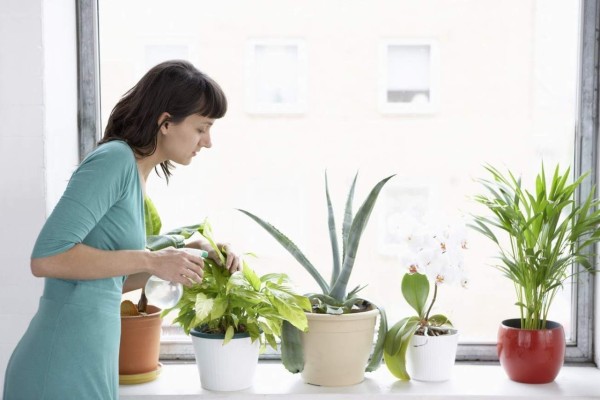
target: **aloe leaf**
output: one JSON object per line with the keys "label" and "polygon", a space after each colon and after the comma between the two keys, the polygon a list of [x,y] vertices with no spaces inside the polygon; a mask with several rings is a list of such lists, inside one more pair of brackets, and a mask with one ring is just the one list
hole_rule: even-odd
{"label": "aloe leaf", "polygon": [[338,243],[336,233],[335,219],[334,214],[333,207],[331,201],[329,192],[328,185],[327,173],[325,171],[326,198],[327,200],[328,216],[328,220],[329,234],[332,248],[333,266],[330,285],[333,285],[339,274],[340,270],[340,259]]}
{"label": "aloe leaf", "polygon": [[320,287],[324,294],[329,291],[329,286],[317,270],[294,243],[276,228],[272,225],[251,213],[241,209],[237,210],[245,214],[255,221],[277,240],[309,273],[316,281]]}
{"label": "aloe leaf", "polygon": [[372,372],[379,368],[381,364],[382,359],[383,355],[383,350],[387,331],[388,327],[386,314],[384,308],[377,306],[379,311],[380,317],[379,327],[377,335],[377,339],[373,353],[370,361],[366,368],[366,372]]}
{"label": "aloe leaf", "polygon": [[357,171],[353,180],[346,202],[344,214],[344,218],[342,227],[343,249],[342,260],[345,259],[346,250],[348,242],[348,238],[350,230],[352,223],[352,206],[355,188],[358,175]]}
{"label": "aloe leaf", "polygon": [[429,293],[429,282],[426,276],[418,273],[410,274],[406,273],[403,278],[401,285],[401,289],[403,296],[407,302],[417,313],[421,319],[424,315],[425,307]]}
{"label": "aloe leaf", "polygon": [[391,175],[377,183],[359,209],[353,221],[348,238],[348,243],[341,273],[329,294],[333,297],[340,300],[345,297],[348,283],[352,270],[361,236],[369,218],[378,196],[385,183],[395,175]]}
{"label": "aloe leaf", "polygon": [[292,373],[297,373],[303,371],[304,365],[304,360],[303,347],[301,339],[301,332],[285,320],[282,325],[281,344],[281,356],[282,362],[286,369]]}

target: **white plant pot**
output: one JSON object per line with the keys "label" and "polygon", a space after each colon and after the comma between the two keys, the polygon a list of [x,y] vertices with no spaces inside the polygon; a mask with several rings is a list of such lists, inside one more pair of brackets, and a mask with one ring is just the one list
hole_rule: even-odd
{"label": "white plant pot", "polygon": [[414,335],[407,350],[407,369],[412,379],[423,381],[445,381],[451,378],[457,350],[458,340],[458,332],[455,330],[451,330],[452,334],[437,336],[430,336]]}
{"label": "white plant pot", "polygon": [[214,391],[231,391],[242,390],[252,386],[259,355],[259,340],[252,343],[248,333],[236,334],[229,343],[223,346],[224,335],[206,334],[192,329],[191,334],[202,388]]}

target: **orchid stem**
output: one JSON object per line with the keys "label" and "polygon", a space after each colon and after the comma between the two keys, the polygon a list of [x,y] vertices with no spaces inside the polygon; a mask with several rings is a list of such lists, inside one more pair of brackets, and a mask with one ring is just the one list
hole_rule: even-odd
{"label": "orchid stem", "polygon": [[430,305],[425,316],[425,317],[426,322],[429,318],[429,315],[434,304],[437,296],[437,284],[434,284],[434,292],[432,300]]}

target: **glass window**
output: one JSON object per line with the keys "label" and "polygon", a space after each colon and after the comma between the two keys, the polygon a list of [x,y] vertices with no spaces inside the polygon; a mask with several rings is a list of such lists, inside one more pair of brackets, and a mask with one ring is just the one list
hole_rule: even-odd
{"label": "glass window", "polygon": [[[386,175],[397,174],[384,188],[360,244],[351,285],[368,284],[361,295],[386,307],[390,322],[412,313],[400,294],[401,269],[393,233],[399,217],[405,210],[433,211],[451,218],[481,211],[471,198],[482,190],[473,180],[484,175],[484,163],[512,170],[530,183],[542,164],[574,165],[581,18],[579,2],[562,2],[469,0],[459,3],[355,2],[333,7],[327,1],[303,7],[286,0],[263,6],[239,0],[229,3],[185,0],[176,7],[160,7],[160,0],[131,1],[103,0],[100,4],[100,60],[103,127],[115,101],[141,77],[140,62],[154,62],[166,57],[186,57],[222,85],[229,99],[229,112],[213,127],[213,149],[203,150],[190,166],[176,169],[169,186],[153,175],[147,188],[162,217],[165,230],[209,218],[217,236],[233,243],[240,252],[251,251],[260,257],[251,263],[257,272],[286,271],[304,293],[319,290],[309,275],[269,235],[235,208],[245,209],[265,218],[291,238],[327,277],[331,262],[324,190],[324,171],[328,172],[331,195],[339,225],[347,191],[357,170],[359,174],[355,202],[355,211],[372,186]],[[498,251],[484,238],[471,231],[466,263],[470,274],[470,288],[448,287],[438,294],[437,311],[448,315],[461,332],[463,359],[493,358],[498,324],[518,314],[513,285],[491,266]],[[579,294],[569,282],[554,302],[550,318],[563,322],[570,343],[575,343],[577,316],[572,310]],[[175,339],[173,355],[187,352]],[[165,47],[165,38],[177,32],[178,37]]]}
{"label": "glass window", "polygon": [[439,65],[437,54],[437,46],[433,43],[413,41],[386,41],[382,46],[382,67],[381,77],[382,81],[380,97],[380,105],[383,112],[416,113],[426,113],[434,112],[437,99],[437,76]]}
{"label": "glass window", "polygon": [[247,95],[247,108],[249,113],[299,113],[305,111],[306,102],[305,93],[306,76],[305,67],[305,52],[303,43],[299,41],[294,42],[282,40],[250,40],[248,44],[246,85]]}

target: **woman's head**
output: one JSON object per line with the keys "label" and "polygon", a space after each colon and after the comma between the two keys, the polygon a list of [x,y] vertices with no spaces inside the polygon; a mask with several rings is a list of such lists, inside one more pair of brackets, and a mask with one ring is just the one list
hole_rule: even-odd
{"label": "woman's head", "polygon": [[[226,113],[227,105],[226,97],[219,85],[209,77],[198,70],[190,62],[179,60],[174,60],[160,63],[147,72],[136,85],[123,96],[111,112],[103,137],[99,144],[118,139],[127,142],[137,155],[143,157],[151,155],[157,150],[159,128],[165,124],[179,124],[190,115],[196,115],[212,119],[219,119]],[[170,176],[173,165],[167,160],[160,164],[166,178]]]}

